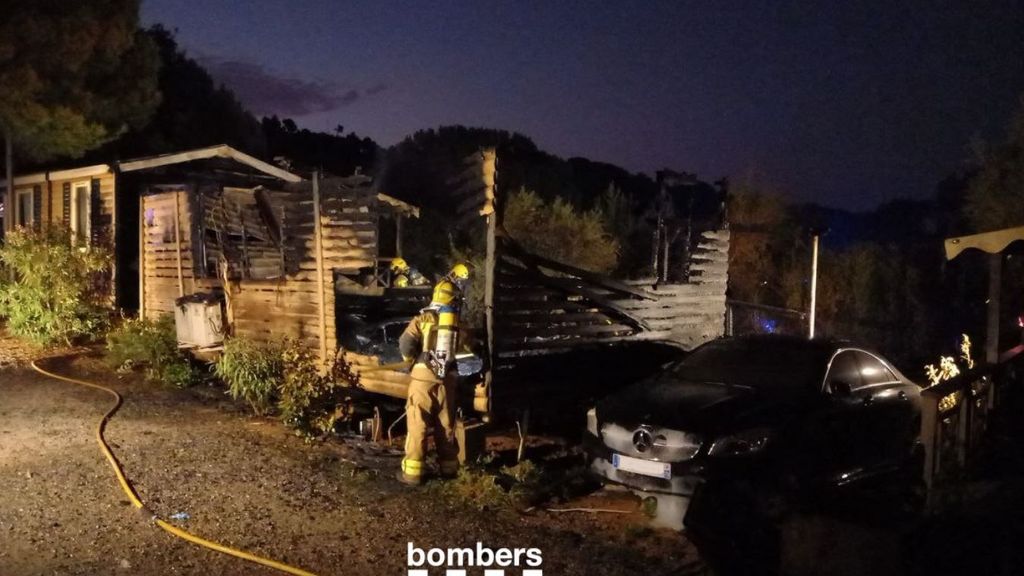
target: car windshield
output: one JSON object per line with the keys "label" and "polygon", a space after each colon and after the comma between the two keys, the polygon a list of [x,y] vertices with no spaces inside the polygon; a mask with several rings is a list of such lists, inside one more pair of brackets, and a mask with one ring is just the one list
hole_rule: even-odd
{"label": "car windshield", "polygon": [[812,389],[821,382],[827,361],[827,353],[822,349],[804,346],[792,341],[748,340],[736,340],[711,343],[696,350],[684,360],[673,366],[673,373],[686,380],[747,387],[759,390],[785,390]]}

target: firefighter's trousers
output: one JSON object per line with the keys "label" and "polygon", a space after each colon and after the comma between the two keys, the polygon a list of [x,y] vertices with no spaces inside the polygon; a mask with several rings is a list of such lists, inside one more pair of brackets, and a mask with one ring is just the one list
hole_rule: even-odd
{"label": "firefighter's trousers", "polygon": [[455,437],[456,371],[452,369],[442,381],[423,363],[416,363],[412,369],[406,407],[407,433],[402,470],[403,474],[411,480],[418,480],[422,478],[427,442],[427,429],[432,427],[441,475],[455,475],[458,470],[458,448]]}

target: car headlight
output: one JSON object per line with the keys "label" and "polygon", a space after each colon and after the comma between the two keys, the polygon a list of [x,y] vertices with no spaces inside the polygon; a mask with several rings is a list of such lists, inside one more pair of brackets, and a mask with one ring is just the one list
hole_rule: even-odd
{"label": "car headlight", "polygon": [[587,431],[591,434],[595,436],[599,436],[597,416],[596,411],[596,407],[591,407],[587,412]]}
{"label": "car headlight", "polygon": [[769,443],[772,435],[771,430],[764,428],[756,428],[721,437],[713,442],[708,452],[708,456],[744,456],[756,454],[762,452]]}

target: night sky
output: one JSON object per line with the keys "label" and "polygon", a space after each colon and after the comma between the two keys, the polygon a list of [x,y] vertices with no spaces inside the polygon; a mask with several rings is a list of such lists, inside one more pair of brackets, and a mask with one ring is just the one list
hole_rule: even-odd
{"label": "night sky", "polygon": [[526,133],[541,147],[562,157],[583,156],[650,173],[663,167],[695,172],[706,180],[752,174],[798,199],[861,210],[898,196],[924,197],[969,157],[971,138],[999,139],[1024,89],[1024,0],[840,2],[773,1],[641,2],[349,2],[322,0],[143,0],[143,21],[177,29],[180,44],[237,94],[254,113],[293,117],[301,127],[331,131],[337,124],[389,146],[415,130],[449,124],[502,128]]}

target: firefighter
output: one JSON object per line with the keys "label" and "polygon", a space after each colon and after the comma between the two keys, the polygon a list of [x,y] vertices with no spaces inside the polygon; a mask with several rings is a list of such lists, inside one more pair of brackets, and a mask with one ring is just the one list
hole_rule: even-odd
{"label": "firefighter", "polygon": [[423,286],[428,283],[427,279],[416,269],[411,267],[403,258],[399,257],[393,259],[390,266],[391,282],[391,287],[403,288],[411,286]]}
{"label": "firefighter", "polygon": [[405,484],[418,485],[422,483],[428,428],[432,426],[441,476],[451,478],[458,472],[458,448],[455,437],[455,418],[457,366],[455,356],[458,343],[459,313],[469,278],[469,268],[463,264],[457,264],[447,276],[435,286],[430,305],[413,318],[399,339],[400,350],[405,361],[414,361],[408,393],[406,410],[407,432],[404,457],[397,478]]}
{"label": "firefighter", "polygon": [[406,261],[403,258],[399,257],[393,259],[390,266],[391,280],[391,286],[401,288],[409,286],[409,277],[410,267]]}

